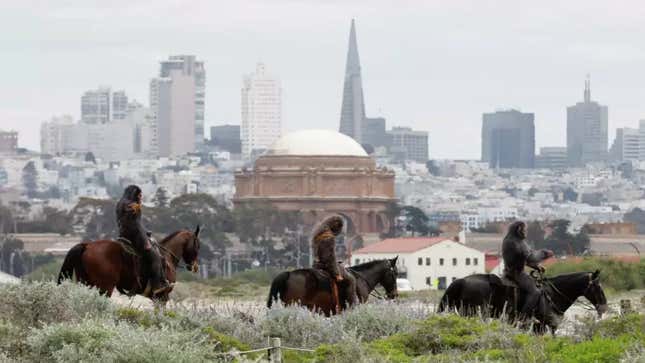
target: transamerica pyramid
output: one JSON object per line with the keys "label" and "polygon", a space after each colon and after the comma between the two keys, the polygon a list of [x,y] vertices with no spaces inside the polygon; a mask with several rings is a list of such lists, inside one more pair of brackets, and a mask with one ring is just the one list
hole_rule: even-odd
{"label": "transamerica pyramid", "polygon": [[356,36],[355,23],[352,18],[349,40],[349,44],[347,56],[346,65],[340,123],[340,132],[353,138],[360,143],[362,142],[362,124],[365,117],[365,112],[363,92],[362,87],[361,70],[359,57]]}

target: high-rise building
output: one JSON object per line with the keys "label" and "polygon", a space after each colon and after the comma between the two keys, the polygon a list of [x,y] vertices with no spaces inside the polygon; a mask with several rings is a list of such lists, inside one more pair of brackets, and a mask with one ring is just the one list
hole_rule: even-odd
{"label": "high-rise building", "polygon": [[568,165],[568,160],[567,151],[566,147],[542,147],[539,154],[535,158],[535,167],[541,169],[565,169]]}
{"label": "high-rise building", "polygon": [[166,61],[161,62],[160,77],[153,79],[150,84],[150,103],[151,111],[155,121],[158,151],[159,155],[164,157],[181,155],[195,151],[197,146],[203,142],[204,87],[205,77],[203,62],[195,60],[195,56],[172,56]]}
{"label": "high-rise building", "polygon": [[252,154],[268,149],[274,142],[280,138],[282,130],[282,93],[280,81],[267,73],[264,64],[258,63],[256,67],[256,72],[245,77],[243,83],[241,94],[242,121],[241,128],[242,154],[244,158],[250,158]]}
{"label": "high-rise building", "polygon": [[608,134],[608,107],[599,104],[591,100],[590,81],[588,78],[585,82],[584,101],[580,102],[573,106],[567,107],[567,145],[569,164],[570,166],[579,167],[591,162],[597,162],[607,160]]}
{"label": "high-rise building", "polygon": [[81,97],[81,122],[88,124],[100,124],[107,123],[113,120],[122,120],[126,118],[128,99],[124,91],[120,91],[112,92],[109,87],[99,87],[98,89],[86,91]]}
{"label": "high-rise building", "polygon": [[516,110],[506,110],[493,113],[484,113],[482,127],[482,161],[487,162],[491,168],[533,168],[535,156],[535,138],[534,113],[523,113]]}
{"label": "high-rise building", "polygon": [[222,125],[220,126],[214,126],[210,128],[210,136],[211,144],[221,149],[229,152],[235,154],[241,154],[241,133],[239,125]]}
{"label": "high-rise building", "polygon": [[15,131],[6,131],[0,130],[0,154],[15,154],[17,150],[18,146],[18,133]]}
{"label": "high-rise building", "polygon": [[360,62],[356,37],[355,23],[353,19],[351,24],[347,57],[341,110],[340,127],[340,132],[353,138],[359,143],[363,143],[363,124],[365,117],[365,111]]}
{"label": "high-rise building", "polygon": [[386,122],[385,118],[379,117],[377,118],[366,118],[364,119],[362,135],[363,135],[363,145],[370,145],[375,148],[380,147],[388,147],[388,135],[386,129]]}
{"label": "high-rise building", "polygon": [[194,80],[194,117],[195,149],[200,150],[203,144],[204,140],[205,100],[205,89],[206,75],[203,61],[198,61],[194,55],[177,55],[175,56],[170,56],[168,60],[161,62],[161,68],[160,77],[168,78],[173,70],[179,70],[184,74],[191,75]]}
{"label": "high-rise building", "polygon": [[390,154],[394,155],[400,159],[407,160],[412,160],[425,163],[429,159],[428,148],[428,133],[424,131],[415,131],[408,127],[394,127],[389,131],[387,132],[389,140],[388,142],[390,150]]}
{"label": "high-rise building", "polygon": [[619,161],[635,161],[640,159],[640,155],[643,151],[641,145],[641,138],[640,131],[642,130],[631,128],[618,128],[616,131],[616,136],[613,144],[610,150],[610,156],[612,160]]}
{"label": "high-rise building", "polygon": [[66,150],[65,142],[66,140],[65,133],[69,131],[67,130],[74,125],[74,121],[71,115],[65,115],[58,117],[54,117],[49,121],[41,123],[40,134],[40,139],[41,153],[53,155],[64,153]]}

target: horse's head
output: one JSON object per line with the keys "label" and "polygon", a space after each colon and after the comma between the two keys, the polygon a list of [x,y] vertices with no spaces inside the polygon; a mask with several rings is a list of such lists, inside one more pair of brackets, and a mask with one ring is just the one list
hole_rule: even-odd
{"label": "horse's head", "polygon": [[200,248],[200,238],[199,240],[200,227],[201,226],[197,225],[195,232],[188,232],[187,235],[188,236],[185,241],[183,250],[182,257],[187,266],[187,269],[191,270],[194,273],[198,272],[198,256]]}
{"label": "horse's head", "polygon": [[607,300],[599,280],[600,269],[596,271],[587,275],[589,279],[588,285],[586,289],[582,295],[593,304],[597,312],[600,317],[606,312],[608,308],[607,304]]}
{"label": "horse's head", "polygon": [[398,255],[397,257],[390,259],[385,260],[384,263],[385,268],[380,283],[385,288],[387,298],[392,299],[398,297],[397,281],[398,271],[396,265],[398,259]]}

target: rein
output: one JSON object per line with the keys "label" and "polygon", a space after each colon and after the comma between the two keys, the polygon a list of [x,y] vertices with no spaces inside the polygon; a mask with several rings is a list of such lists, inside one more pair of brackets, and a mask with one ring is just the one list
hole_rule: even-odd
{"label": "rein", "polygon": [[[538,276],[534,276],[532,272],[531,275],[535,278],[538,285],[545,284],[549,286],[552,290],[562,297],[568,302],[570,306],[575,304],[578,299],[572,299],[555,286],[550,280],[543,275],[543,273],[539,273]],[[564,312],[560,310],[557,306],[553,301],[549,293],[545,293],[546,296],[552,308],[560,315],[564,315]],[[589,303],[585,302],[577,302],[581,305],[588,310],[595,310],[595,306]],[[582,296],[586,293],[591,286],[592,281],[590,280],[586,288],[581,295]]]}
{"label": "rein", "polygon": [[363,274],[363,273],[350,267],[346,268],[353,273],[359,278],[363,280],[367,285],[370,291],[368,296],[371,296],[377,299],[381,300],[385,300],[386,298],[385,296],[376,290],[376,285],[378,285],[378,282],[372,286],[369,281]]}

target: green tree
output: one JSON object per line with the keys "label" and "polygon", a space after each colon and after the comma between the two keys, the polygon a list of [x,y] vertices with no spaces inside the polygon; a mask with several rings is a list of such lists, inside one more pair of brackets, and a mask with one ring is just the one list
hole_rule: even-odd
{"label": "green tree", "polygon": [[161,187],[159,187],[156,191],[153,197],[153,201],[156,207],[168,207],[170,199],[167,192],[165,188]]}
{"label": "green tree", "polygon": [[27,196],[31,198],[35,196],[37,192],[37,185],[38,173],[36,169],[35,165],[33,161],[29,161],[25,166],[22,171],[22,182],[27,194]]}
{"label": "green tree", "polygon": [[202,225],[202,231],[199,238],[216,251],[223,251],[228,244],[230,244],[224,232],[233,232],[233,217],[230,210],[224,205],[219,203],[215,198],[208,194],[198,193],[193,194],[185,194],[173,199],[170,203],[170,209],[172,212],[172,218],[175,222],[174,227],[178,229],[184,228],[193,229],[198,225]]}
{"label": "green tree", "polygon": [[81,198],[75,207],[69,212],[69,223],[75,231],[83,234],[83,238],[87,240],[94,240],[106,238],[114,238],[118,234],[115,214],[116,204],[115,200],[106,199]]}
{"label": "green tree", "polygon": [[425,213],[420,209],[416,207],[412,206],[405,206],[401,208],[402,213],[401,213],[405,220],[405,229],[410,232],[414,237],[415,233],[422,236],[427,236],[430,232],[429,219]]}
{"label": "green tree", "polygon": [[630,211],[624,214],[623,218],[625,222],[631,222],[636,224],[638,234],[645,234],[645,211],[639,208],[635,208]]}
{"label": "green tree", "polygon": [[555,254],[562,255],[579,255],[588,250],[590,241],[588,235],[584,230],[575,235],[571,234],[568,230],[570,225],[570,221],[562,219],[552,221],[549,225],[552,231],[550,235],[542,242],[535,242],[536,248],[544,248],[552,250]]}
{"label": "green tree", "polygon": [[545,232],[540,222],[538,221],[534,221],[527,224],[527,240],[535,245],[539,245],[544,243],[545,237]]}

